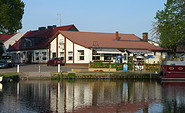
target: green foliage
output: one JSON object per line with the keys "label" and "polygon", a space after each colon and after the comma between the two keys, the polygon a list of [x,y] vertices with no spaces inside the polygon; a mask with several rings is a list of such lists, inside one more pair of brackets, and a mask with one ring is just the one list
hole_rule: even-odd
{"label": "green foliage", "polygon": [[146,71],[147,70],[159,70],[160,68],[160,64],[145,64]]}
{"label": "green foliage", "polygon": [[75,73],[68,73],[68,74],[67,78],[74,79],[72,78],[76,78],[76,77]]}
{"label": "green foliage", "polygon": [[124,63],[113,63],[112,65],[111,63],[111,68],[116,68],[116,70],[123,70],[123,67]]}
{"label": "green foliage", "polygon": [[19,81],[20,77],[19,79],[19,75],[13,75],[15,76],[10,76],[10,80],[11,79],[14,81]]}
{"label": "green foliage", "polygon": [[51,77],[51,80],[60,80],[61,78],[61,74],[57,74],[57,75]]}
{"label": "green foliage", "polygon": [[165,47],[169,49],[174,55],[175,58],[176,56],[176,52],[177,48],[181,48],[180,47],[185,49],[185,1],[183,0],[167,0],[167,2],[165,5],[165,6],[164,10],[158,11],[156,14],[155,20],[156,18],[157,20],[158,26],[157,24],[158,31],[160,35],[160,37],[159,37],[163,48],[164,47]]}
{"label": "green foliage", "polygon": [[90,65],[91,68],[109,68],[110,67],[110,63],[106,63],[98,62],[91,62]]}
{"label": "green foliage", "polygon": [[[91,68],[110,68],[110,64],[111,66],[111,68],[116,68],[116,70],[123,70],[123,65],[126,63],[106,63],[98,62],[94,63],[96,62],[91,62],[90,65]],[[132,70],[133,68],[133,63],[131,62],[126,64],[128,65],[128,70]]]}
{"label": "green foliage", "polygon": [[133,70],[133,63],[131,62],[126,64],[128,65],[128,70]]}
{"label": "green foliage", "polygon": [[10,72],[12,73],[0,73],[0,76],[7,77],[11,79],[15,82],[19,81],[19,77],[18,73]]}
{"label": "green foliage", "polygon": [[19,73],[11,72],[9,73],[0,73],[0,76],[8,77],[13,76],[17,76],[18,74]]}
{"label": "green foliage", "polygon": [[0,15],[0,33],[12,34],[16,32],[18,30],[22,28],[22,24],[21,22],[24,12],[24,6],[25,6],[23,2],[20,0],[0,0],[0,10],[1,8]]}

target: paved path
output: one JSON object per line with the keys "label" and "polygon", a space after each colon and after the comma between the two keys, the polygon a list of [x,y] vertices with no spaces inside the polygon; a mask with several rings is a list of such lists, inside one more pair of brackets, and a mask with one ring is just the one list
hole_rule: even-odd
{"label": "paved path", "polygon": [[[48,66],[45,64],[20,64],[20,72],[39,72],[39,65],[40,67],[40,72],[57,72],[58,67],[56,66]],[[64,72],[71,71],[72,68],[86,68],[88,67],[84,67],[70,66],[61,66],[61,71]],[[16,72],[17,68],[16,65],[15,67],[3,69],[0,69],[0,73],[7,72]]]}

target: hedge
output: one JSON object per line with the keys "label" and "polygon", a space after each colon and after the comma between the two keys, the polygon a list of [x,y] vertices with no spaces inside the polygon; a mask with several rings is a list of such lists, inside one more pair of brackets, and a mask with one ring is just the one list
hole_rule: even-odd
{"label": "hedge", "polygon": [[145,64],[145,69],[148,70],[159,70],[160,68],[160,64]]}
{"label": "hedge", "polygon": [[111,68],[116,68],[116,70],[123,70],[123,65],[126,64],[128,65],[128,70],[132,70],[133,68],[133,64],[131,63],[106,63],[98,62],[94,63],[96,62],[91,62],[90,64],[90,68],[110,68],[110,64],[111,66]]}

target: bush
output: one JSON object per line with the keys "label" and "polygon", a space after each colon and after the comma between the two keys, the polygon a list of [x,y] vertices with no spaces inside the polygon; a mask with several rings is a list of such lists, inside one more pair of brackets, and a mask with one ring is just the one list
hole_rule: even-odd
{"label": "bush", "polygon": [[[116,68],[116,70],[123,70],[123,66],[125,63],[108,63],[97,62],[95,63],[96,62],[91,62],[90,64],[90,68],[109,68],[111,64],[111,68]],[[133,68],[133,63],[126,63],[127,64],[128,66],[128,70],[132,70]]]}
{"label": "bush", "polygon": [[116,68],[116,70],[122,70],[123,68],[124,63],[113,63],[112,65],[111,63],[111,68]]}
{"label": "bush", "polygon": [[145,69],[148,70],[158,70],[160,68],[160,64],[145,64]]}
{"label": "bush", "polygon": [[75,78],[76,77],[75,73],[68,73],[67,79],[68,78]]}
{"label": "bush", "polygon": [[111,63],[106,63],[98,62],[94,63],[96,62],[91,62],[90,65],[91,68],[109,68],[110,64]]}
{"label": "bush", "polygon": [[133,70],[133,63],[127,63],[128,67],[128,70]]}

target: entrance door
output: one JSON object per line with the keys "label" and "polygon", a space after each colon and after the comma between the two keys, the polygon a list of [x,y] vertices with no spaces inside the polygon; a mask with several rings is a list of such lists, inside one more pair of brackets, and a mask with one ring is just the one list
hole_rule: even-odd
{"label": "entrance door", "polygon": [[28,52],[27,56],[28,54],[27,58],[28,56],[28,60],[27,63],[31,64],[32,62],[32,57],[33,53],[32,52]]}

